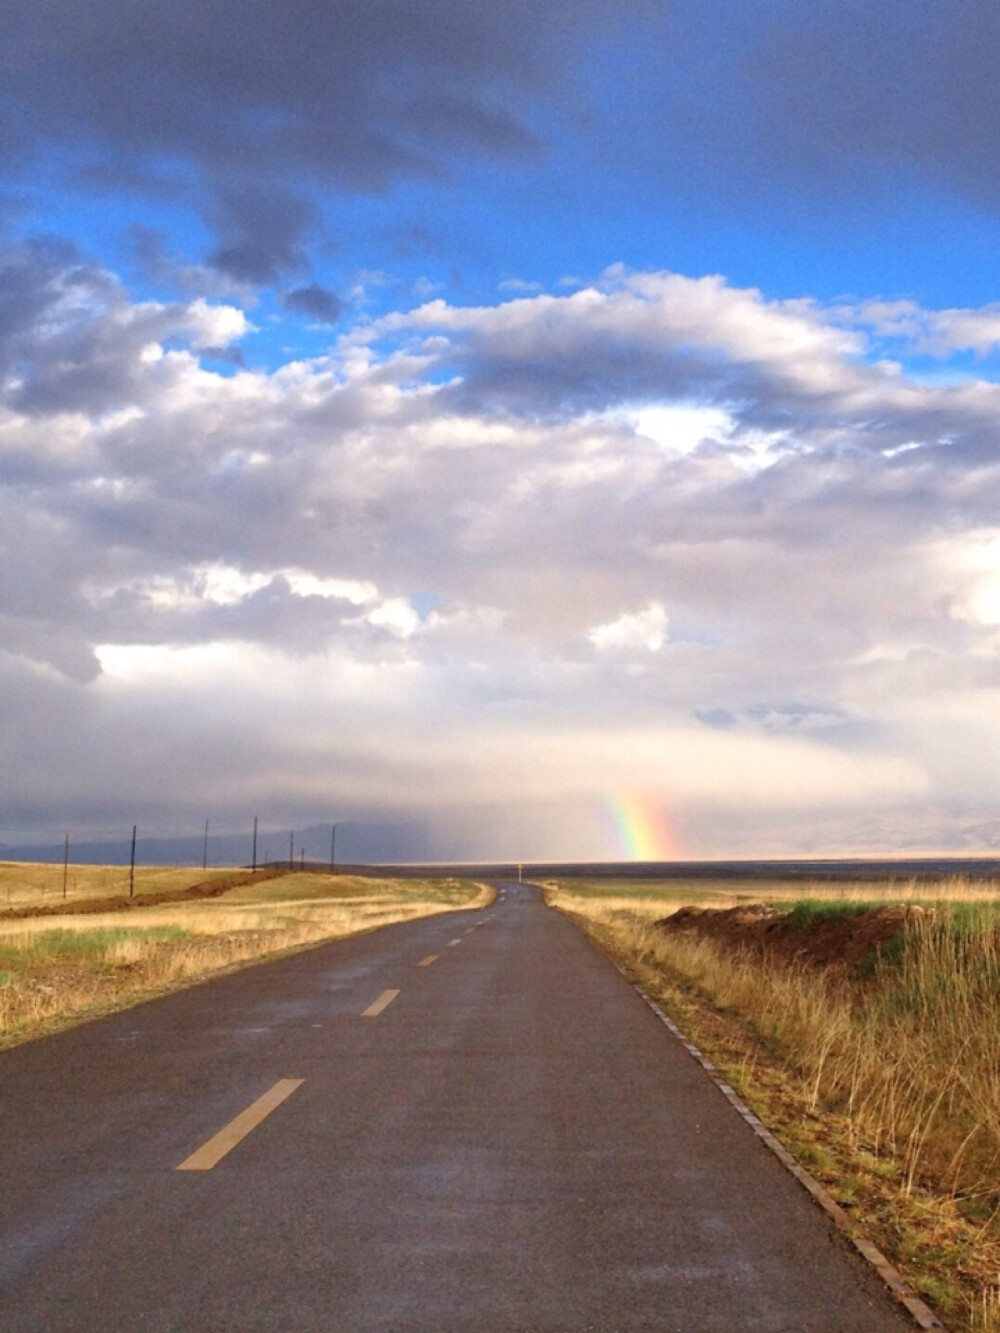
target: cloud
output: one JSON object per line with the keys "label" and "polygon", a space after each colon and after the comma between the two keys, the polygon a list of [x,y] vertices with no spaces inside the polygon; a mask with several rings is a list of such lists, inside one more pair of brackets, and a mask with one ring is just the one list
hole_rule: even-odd
{"label": "cloud", "polygon": [[[269,789],[313,819],[337,808],[395,818],[409,810],[469,832],[495,796],[516,829],[526,802],[562,811],[574,829],[614,785],[648,792],[675,815],[691,850],[725,851],[728,813],[751,800],[776,828],[793,808],[801,839],[859,809],[897,831],[902,808],[938,809],[932,827],[960,832],[1000,748],[998,391],[967,373],[927,386],[883,359],[885,317],[810,301],[774,301],[716,278],[616,271],[579,292],[463,308],[440,301],[346,329],[326,355],[264,369],[212,370],[209,350],[249,329],[247,315],[232,303],[134,301],[116,277],[52,246],[5,253],[8,299],[0,314],[0,659],[13,699],[40,700],[60,727],[15,726],[0,747],[5,772],[16,773],[23,824],[75,806],[95,818],[139,790],[176,812],[217,801],[231,811]],[[936,312],[916,308],[899,338],[922,339]],[[136,753],[123,768],[118,737],[131,735]]]}
{"label": "cloud", "polygon": [[226,184],[221,187],[215,213],[218,242],[209,259],[212,266],[239,282],[271,284],[283,272],[304,269],[308,262],[304,242],[305,233],[318,219],[318,210],[312,203],[275,180],[267,184]]}
{"label": "cloud", "polygon": [[816,5],[807,23],[787,23],[792,7],[782,4],[769,18],[754,72],[756,90],[762,97],[759,126],[771,136],[771,152],[791,169],[803,170],[806,156],[812,156],[811,172],[860,175],[870,163],[944,185],[989,208],[1000,206],[1000,153],[988,127],[1000,104],[991,68],[1000,37],[1000,20],[994,5],[978,0],[958,6],[934,4],[927,0],[889,0],[875,17],[861,0]]}
{"label": "cloud", "polygon": [[[547,221],[524,174],[551,167],[545,196],[570,209],[593,199],[593,179],[603,180],[602,194],[686,217],[711,213],[723,198],[747,226],[788,229],[805,212],[825,236],[849,214],[899,211],[901,197],[961,201],[994,214],[1000,204],[1000,152],[991,131],[998,24],[991,4],[886,0],[875,17],[863,0],[816,0],[805,19],[793,0],[753,0],[725,11],[693,0],[633,0],[611,7],[589,0],[504,0],[487,6],[435,0],[426,3],[292,0],[278,21],[264,0],[206,0],[159,8],[115,0],[91,6],[12,0],[5,8],[5,44],[0,59],[0,153],[15,210],[30,202],[32,180],[70,201],[95,195],[181,211],[194,210],[211,233],[200,265],[188,254],[178,268],[219,284],[271,284],[310,272],[310,252],[342,239],[351,195],[381,200],[379,237],[453,258],[457,238],[448,234],[448,208],[508,207],[515,172],[518,202],[544,227]],[[415,197],[433,201],[424,214]]]}
{"label": "cloud", "polygon": [[501,281],[498,285],[498,290],[502,292],[537,293],[543,291],[543,285],[537,282],[518,278],[509,278]]}
{"label": "cloud", "polygon": [[339,320],[341,313],[341,303],[335,293],[315,283],[295,289],[284,295],[283,302],[286,309],[298,313],[325,324],[334,324]]}
{"label": "cloud", "polygon": [[199,295],[209,299],[234,299],[244,305],[251,305],[255,300],[253,286],[206,264],[188,263],[177,257],[170,246],[168,234],[161,229],[134,223],[125,230],[126,251],[136,272],[157,291],[178,292],[185,295]]}
{"label": "cloud", "polygon": [[795,0],[756,0],[738,7],[707,7],[696,0],[678,0],[655,28],[640,33],[632,50],[630,77],[594,131],[606,170],[707,212],[724,202],[752,225],[768,221],[787,229],[790,205],[830,236],[836,224],[882,209],[898,216],[901,198],[961,199],[994,215],[1000,207],[1000,149],[990,129],[1000,108],[993,67],[1000,39],[1000,21],[991,0],[936,3],[931,0],[886,0],[875,9],[863,0],[815,0],[805,13]]}
{"label": "cloud", "polygon": [[[12,0],[4,12],[0,155],[10,174],[29,169],[42,155],[81,187],[193,204],[218,233],[211,263],[238,281],[273,282],[277,273],[302,269],[308,230],[318,223],[318,198],[327,191],[378,193],[405,179],[441,179],[455,161],[533,161],[539,147],[528,117],[535,102],[569,97],[574,60],[582,42],[608,23],[599,0],[548,0],[541,4],[518,0],[471,6],[451,0],[390,0],[374,8],[363,0],[289,0],[279,13],[266,0],[198,0],[160,8],[113,0],[94,6]],[[616,20],[662,5],[651,0],[631,0],[617,8]]]}
{"label": "cloud", "polygon": [[912,300],[870,301],[845,314],[884,338],[893,339],[917,352],[940,357],[947,357],[956,352],[968,350],[984,356],[1000,342],[1000,305],[994,303],[977,310],[961,309],[923,310]]}
{"label": "cloud", "polygon": [[640,611],[623,614],[611,622],[589,629],[587,637],[599,652],[643,649],[653,652],[659,651],[666,641],[668,621],[666,611],[662,603],[654,601]]}
{"label": "cloud", "polygon": [[167,341],[186,343],[193,351],[222,347],[242,337],[251,327],[242,310],[229,305],[210,304],[200,297],[188,303],[131,302],[115,277],[91,264],[75,263],[71,248],[45,241],[0,250],[0,373],[4,375],[5,405],[28,414],[80,411],[94,416],[129,408],[141,412],[136,400],[148,392],[151,373],[168,380],[183,360],[183,354],[164,351]]}
{"label": "cloud", "polygon": [[475,399],[519,410],[579,411],[599,408],[612,401],[651,406],[665,398],[706,398],[717,406],[759,395],[759,381],[765,376],[773,410],[761,424],[774,425],[786,409],[784,399],[795,399],[800,410],[833,397],[867,394],[869,385],[889,372],[855,364],[865,345],[858,331],[831,323],[811,301],[767,301],[754,289],[733,289],[719,275],[695,279],[676,274],[634,273],[617,266],[607,271],[601,283],[564,296],[527,297],[488,307],[458,307],[434,300],[411,314],[383,320],[381,328],[406,327],[457,335],[456,368],[462,372],[462,405]]}

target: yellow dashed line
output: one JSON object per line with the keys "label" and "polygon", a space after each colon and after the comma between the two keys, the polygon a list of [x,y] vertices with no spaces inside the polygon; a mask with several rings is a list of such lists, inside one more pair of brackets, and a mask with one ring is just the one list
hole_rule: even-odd
{"label": "yellow dashed line", "polygon": [[374,1018],[380,1015],[393,1001],[401,992],[397,989],[389,989],[384,991],[378,999],[363,1012],[362,1016]]}
{"label": "yellow dashed line", "polygon": [[185,1171],[208,1170],[213,1167],[303,1083],[303,1079],[282,1079],[179,1165],[176,1169]]}
{"label": "yellow dashed line", "polygon": [[418,965],[420,967],[427,967],[429,966],[438,959],[439,955],[429,955],[420,961]]}

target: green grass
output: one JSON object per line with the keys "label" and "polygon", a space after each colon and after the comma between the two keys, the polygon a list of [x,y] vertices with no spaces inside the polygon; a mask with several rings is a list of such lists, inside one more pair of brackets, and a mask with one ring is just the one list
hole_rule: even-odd
{"label": "green grass", "polygon": [[[1000,902],[968,902],[962,903],[947,904],[953,926],[958,934],[977,934],[985,930],[996,929],[1000,924]],[[927,906],[940,909],[946,905],[937,903],[928,903]]]}
{"label": "green grass", "polygon": [[803,899],[790,904],[787,910],[787,918],[797,927],[803,929],[820,922],[833,921],[865,915],[883,905],[878,903],[827,901],[812,899]]}
{"label": "green grass", "polygon": [[756,890],[749,892],[751,886],[744,881],[718,880],[683,880],[645,881],[628,879],[580,880],[561,879],[546,882],[556,883],[567,892],[594,899],[627,897],[642,901],[655,901],[662,900],[666,903],[687,902],[697,899],[714,899],[732,896],[737,886],[743,889],[742,897],[760,899],[763,894]]}
{"label": "green grass", "polygon": [[176,926],[162,926],[147,928],[130,926],[119,928],[99,928],[87,930],[55,929],[41,931],[24,936],[15,942],[9,939],[0,941],[0,960],[8,966],[21,962],[59,956],[104,955],[113,945],[138,938],[150,943],[181,940],[188,933]]}

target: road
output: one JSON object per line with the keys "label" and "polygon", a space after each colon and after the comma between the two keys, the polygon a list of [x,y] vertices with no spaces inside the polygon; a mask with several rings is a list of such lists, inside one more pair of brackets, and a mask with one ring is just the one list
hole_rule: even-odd
{"label": "road", "polygon": [[914,1327],[674,1037],[570,922],[541,905],[536,889],[513,885],[489,908],[399,925],[258,966],[0,1054],[0,1328],[6,1333],[251,1333],[432,1333],[720,1332],[881,1333]]}

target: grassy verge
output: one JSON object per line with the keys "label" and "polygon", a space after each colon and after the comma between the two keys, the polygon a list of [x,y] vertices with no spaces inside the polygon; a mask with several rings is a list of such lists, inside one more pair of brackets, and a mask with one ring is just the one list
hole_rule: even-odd
{"label": "grassy verge", "polygon": [[347,876],[299,875],[245,886],[221,898],[168,904],[136,910],[124,925],[121,914],[33,918],[0,922],[0,1045],[8,1045],[239,966],[335,938],[431,914],[487,905],[493,891],[479,885],[450,880],[373,880]]}
{"label": "grassy verge", "polygon": [[[932,912],[915,916],[902,949],[870,976],[784,964],[692,934],[653,929],[651,921],[681,905],[675,890],[669,902],[647,893],[633,902],[579,884],[549,891],[549,902],[573,914],[587,932],[651,993],[717,1064],[749,1104],[899,1266],[952,1327],[994,1333],[1000,1329],[1000,1176],[1000,968],[995,909],[970,906],[957,884]],[[794,910],[802,921],[836,918],[837,910],[805,900],[800,885]],[[869,901],[887,900],[867,886]]]}

